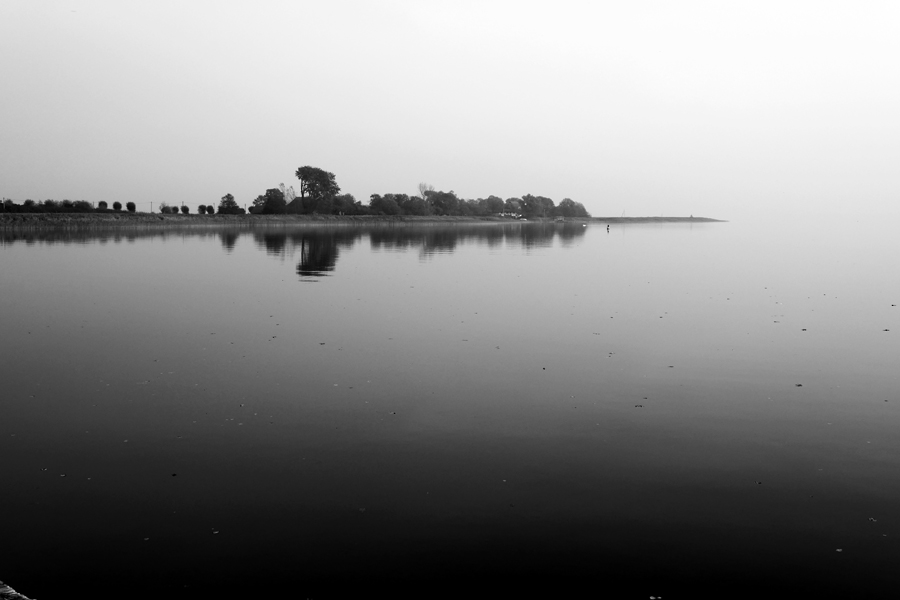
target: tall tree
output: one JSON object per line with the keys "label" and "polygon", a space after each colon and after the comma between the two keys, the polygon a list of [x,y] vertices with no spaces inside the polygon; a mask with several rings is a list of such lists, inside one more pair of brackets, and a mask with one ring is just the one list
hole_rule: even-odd
{"label": "tall tree", "polygon": [[332,200],[340,192],[340,188],[336,182],[334,174],[311,166],[304,166],[297,169],[295,174],[300,181],[301,201],[305,212],[310,212],[316,209],[321,200]]}

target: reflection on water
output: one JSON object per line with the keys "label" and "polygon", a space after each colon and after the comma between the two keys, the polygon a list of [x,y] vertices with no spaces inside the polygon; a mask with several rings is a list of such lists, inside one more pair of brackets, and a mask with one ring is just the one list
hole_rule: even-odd
{"label": "reflection on water", "polygon": [[900,549],[895,523],[900,497],[900,405],[895,367],[900,350],[900,283],[888,273],[900,243],[889,225],[747,227],[732,224],[599,226],[519,224],[64,232],[0,233],[0,365],[0,466],[4,523],[0,545],[0,579],[33,597],[62,597],[80,585],[100,598],[231,596],[238,587],[261,597],[291,585],[300,597],[347,596],[352,585],[413,595],[441,581],[461,596],[486,579],[497,596],[570,595],[596,588],[626,597],[764,597],[774,585],[801,598],[838,591],[852,598],[893,585]]}
{"label": "reflection on water", "polygon": [[390,251],[419,250],[423,257],[435,254],[452,253],[460,246],[469,244],[484,245],[490,248],[502,246],[529,248],[548,248],[558,239],[565,247],[584,235],[587,229],[582,223],[516,223],[504,224],[447,224],[403,225],[260,227],[249,230],[233,228],[211,229],[167,230],[155,228],[110,231],[92,230],[0,231],[0,244],[10,245],[15,243],[72,244],[133,242],[139,239],[204,239],[218,235],[225,252],[233,252],[241,237],[252,238],[254,245],[272,256],[293,255],[299,248],[300,258],[296,271],[301,278],[316,278],[326,276],[335,270],[341,249],[351,249],[357,242],[367,241],[372,249]]}

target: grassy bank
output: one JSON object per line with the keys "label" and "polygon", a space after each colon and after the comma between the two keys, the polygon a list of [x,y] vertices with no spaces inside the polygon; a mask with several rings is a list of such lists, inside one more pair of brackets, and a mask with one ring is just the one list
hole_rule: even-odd
{"label": "grassy bank", "polygon": [[[214,227],[231,226],[323,224],[408,223],[473,223],[477,222],[494,223],[511,223],[520,222],[509,218],[497,217],[433,216],[314,215],[194,215],[116,212],[100,213],[0,213],[0,227],[17,229],[44,228],[107,228],[161,226],[170,227]],[[566,219],[566,222],[635,223],[719,222],[715,219],[699,217],[594,217]],[[538,221],[552,223],[555,219],[547,218]]]}

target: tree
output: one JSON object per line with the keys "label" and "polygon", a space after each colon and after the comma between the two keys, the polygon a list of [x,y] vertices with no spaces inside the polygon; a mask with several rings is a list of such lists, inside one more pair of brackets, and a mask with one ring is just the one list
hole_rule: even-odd
{"label": "tree", "polygon": [[431,207],[434,214],[441,215],[452,215],[459,214],[459,209],[460,201],[453,191],[448,192],[436,191],[425,191],[427,201]]}
{"label": "tree", "polygon": [[556,208],[555,213],[556,215],[566,217],[589,217],[590,215],[582,204],[574,201],[569,198],[564,198]]}
{"label": "tree", "polygon": [[103,210],[109,209],[108,208],[108,203],[105,201],[99,201],[98,204],[98,209]]}
{"label": "tree", "polygon": [[377,193],[370,196],[369,207],[372,214],[395,215],[400,214],[400,208],[391,193],[383,197]]}
{"label": "tree", "polygon": [[202,204],[198,206],[198,214],[202,215],[206,213],[206,205],[202,205]]}
{"label": "tree", "polygon": [[351,194],[338,194],[333,201],[333,213],[338,214],[350,215],[359,214],[359,204]]}
{"label": "tree", "polygon": [[292,186],[286,187],[284,183],[279,184],[279,188],[283,195],[284,199],[287,204],[291,203],[296,197],[295,191]]}
{"label": "tree", "polygon": [[430,214],[430,207],[425,199],[417,196],[407,197],[403,195],[406,200],[401,203],[401,209],[404,214],[423,216]]}
{"label": "tree", "polygon": [[[303,212],[311,212],[317,209],[320,200],[327,199],[332,200],[340,192],[340,188],[336,183],[334,174],[311,166],[304,166],[297,169],[295,174],[301,183],[300,191],[301,193],[300,202],[302,206]],[[294,207],[298,208],[295,200]],[[291,212],[299,212],[295,210]]]}
{"label": "tree", "polygon": [[266,199],[264,195],[260,194],[252,202],[249,211],[252,214],[262,214]]}
{"label": "tree", "polygon": [[554,202],[549,198],[527,194],[522,197],[523,211],[524,216],[531,218],[547,217],[552,215],[555,207]]}
{"label": "tree", "polygon": [[215,213],[215,208],[213,205],[209,205],[206,207],[206,211],[208,215],[214,215]]}
{"label": "tree", "polygon": [[272,188],[266,190],[263,200],[262,213],[267,214],[284,214],[286,211],[286,205],[284,193],[279,188]]}
{"label": "tree", "polygon": [[186,215],[189,214],[190,210],[188,206],[186,205],[182,205],[181,208],[181,212]]}
{"label": "tree", "polygon": [[113,204],[113,210],[117,211],[121,211],[122,207],[122,206],[121,202],[117,201],[116,200]]}
{"label": "tree", "polygon": [[488,214],[497,214],[503,212],[504,208],[504,202],[502,198],[492,195],[485,199],[485,207]]}
{"label": "tree", "polygon": [[433,186],[424,182],[418,184],[419,197],[424,201],[427,201],[427,196],[428,192],[433,192],[434,188]]}
{"label": "tree", "polygon": [[240,214],[241,211],[232,194],[229,193],[221,198],[218,209],[218,214]]}
{"label": "tree", "polygon": [[136,212],[136,206],[134,202],[129,202],[126,204],[126,208],[128,212],[132,212],[132,213]]}

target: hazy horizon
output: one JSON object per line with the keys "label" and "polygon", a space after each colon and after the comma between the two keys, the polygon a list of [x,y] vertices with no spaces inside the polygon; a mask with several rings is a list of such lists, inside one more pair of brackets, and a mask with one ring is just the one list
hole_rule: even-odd
{"label": "hazy horizon", "polygon": [[308,164],[334,173],[342,190],[366,204],[370,194],[415,193],[419,181],[466,198],[532,194],[581,202],[593,216],[704,216],[723,219],[804,212],[895,214],[900,184],[892,172],[900,156],[900,79],[894,58],[900,54],[900,5],[838,2],[670,3],[377,2],[154,3],[7,1],[0,6],[0,75],[4,84],[4,134],[0,139],[0,195],[16,200],[55,198],[135,202],[142,211],[152,203],[216,204],[228,192],[242,205],[280,183],[297,186],[294,170]]}

